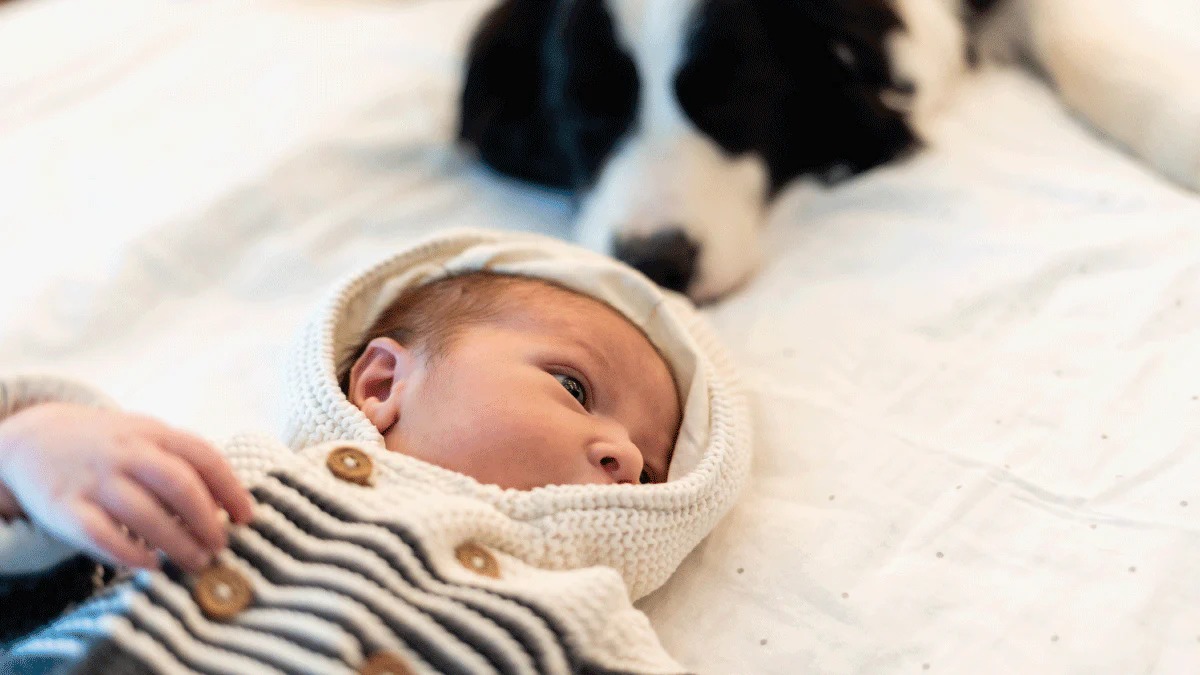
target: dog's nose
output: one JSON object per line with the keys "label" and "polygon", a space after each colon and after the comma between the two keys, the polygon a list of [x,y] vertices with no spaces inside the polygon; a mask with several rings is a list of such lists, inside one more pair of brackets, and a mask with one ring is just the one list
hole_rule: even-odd
{"label": "dog's nose", "polygon": [[694,276],[700,245],[691,239],[680,228],[671,228],[645,236],[619,237],[614,244],[614,255],[641,272],[661,286],[684,293]]}

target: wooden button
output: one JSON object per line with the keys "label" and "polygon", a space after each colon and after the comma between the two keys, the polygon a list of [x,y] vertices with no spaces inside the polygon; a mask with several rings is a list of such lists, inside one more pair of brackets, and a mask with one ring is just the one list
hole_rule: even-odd
{"label": "wooden button", "polygon": [[373,471],[373,462],[367,454],[356,448],[347,446],[342,446],[331,451],[327,458],[327,466],[334,475],[343,480],[362,485],[368,485]]}
{"label": "wooden button", "polygon": [[466,542],[457,547],[455,551],[456,557],[463,566],[472,572],[493,578],[500,578],[500,570],[498,561],[488,550],[481,546],[472,542]]}
{"label": "wooden button", "polygon": [[362,675],[409,675],[411,672],[405,663],[398,655],[388,652],[380,652],[371,656],[361,667],[358,672]]}
{"label": "wooden button", "polygon": [[232,618],[249,605],[253,598],[253,592],[249,582],[233,569],[220,565],[214,565],[203,571],[196,580],[193,589],[193,596],[203,613],[211,619],[224,620]]}

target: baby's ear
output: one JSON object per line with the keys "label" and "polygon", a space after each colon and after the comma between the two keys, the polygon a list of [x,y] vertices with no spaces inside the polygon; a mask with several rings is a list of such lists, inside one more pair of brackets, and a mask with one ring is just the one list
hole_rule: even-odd
{"label": "baby's ear", "polygon": [[351,402],[360,409],[382,435],[400,419],[402,392],[416,365],[415,356],[411,350],[390,338],[380,337],[372,340],[351,368],[348,395]]}

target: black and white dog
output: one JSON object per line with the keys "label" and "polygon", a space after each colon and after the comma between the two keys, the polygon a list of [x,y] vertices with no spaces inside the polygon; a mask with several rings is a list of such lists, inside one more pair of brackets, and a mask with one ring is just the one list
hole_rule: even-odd
{"label": "black and white dog", "polygon": [[703,300],[720,296],[749,277],[759,260],[758,232],[769,200],[790,180],[806,174],[835,179],[865,171],[918,147],[922,129],[947,92],[977,58],[1023,60],[1046,75],[1066,102],[1098,129],[1170,178],[1200,189],[1200,0],[503,0],[484,19],[471,45],[461,103],[459,137],[492,168],[522,179],[570,190],[580,197],[579,239],[612,252],[662,284]]}

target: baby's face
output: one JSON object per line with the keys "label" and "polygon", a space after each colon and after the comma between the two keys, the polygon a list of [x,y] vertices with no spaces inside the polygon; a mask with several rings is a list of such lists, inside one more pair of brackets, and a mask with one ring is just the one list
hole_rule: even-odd
{"label": "baby's face", "polygon": [[[372,388],[363,384],[373,370],[356,366],[350,389],[351,398],[382,431],[388,448],[501,487],[526,489],[555,484],[647,483],[665,481],[680,422],[680,405],[671,372],[645,336],[615,311],[599,302],[548,288],[545,302],[526,303],[499,322],[468,326],[431,362],[406,350],[397,356],[397,374],[386,394],[370,400]],[[379,358],[381,349],[405,349],[387,338],[377,338],[361,359]]]}

